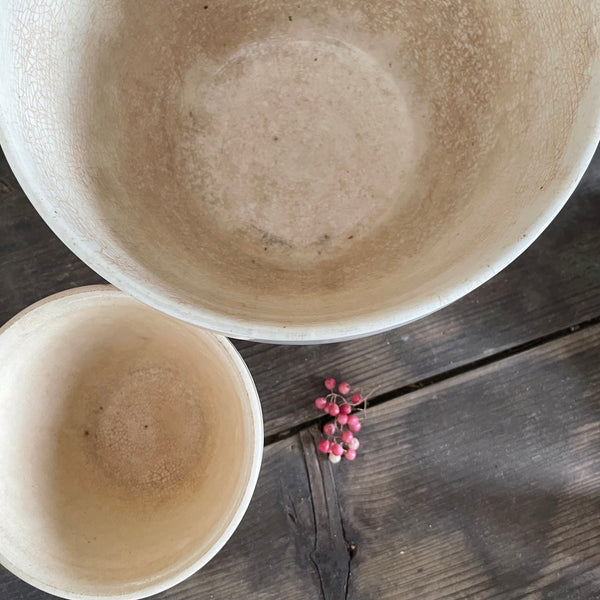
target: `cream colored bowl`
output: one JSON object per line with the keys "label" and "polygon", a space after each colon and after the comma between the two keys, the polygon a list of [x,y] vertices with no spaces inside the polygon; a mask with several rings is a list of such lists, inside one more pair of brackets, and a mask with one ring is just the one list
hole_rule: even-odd
{"label": "cream colored bowl", "polygon": [[0,0],[0,139],[13,169],[38,211],[66,244],[105,278],[137,298],[173,316],[236,337],[285,342],[314,342],[355,337],[400,325],[438,309],[480,285],[522,252],[556,215],[582,175],[598,141],[600,118],[600,2],[587,0],[305,0],[301,2],[222,0],[151,2],[144,0]]}
{"label": "cream colored bowl", "polygon": [[42,590],[69,599],[109,598],[136,599],[151,595],[182,581],[210,560],[232,534],[247,507],[257,479],[262,453],[262,418],[256,390],[245,365],[229,341],[164,315],[111,288],[99,286],[54,295],[21,313],[0,330],[0,562],[19,577]]}

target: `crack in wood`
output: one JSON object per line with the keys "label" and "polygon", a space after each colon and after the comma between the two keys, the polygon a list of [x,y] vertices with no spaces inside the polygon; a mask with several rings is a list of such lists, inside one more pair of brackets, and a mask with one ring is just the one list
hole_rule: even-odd
{"label": "crack in wood", "polygon": [[315,546],[311,556],[319,577],[324,600],[346,600],[348,596],[351,565],[352,558],[356,553],[356,545],[346,540],[336,487],[330,462],[322,459],[316,447],[320,437],[318,430],[314,427],[300,432],[300,437],[311,493],[315,526]]}
{"label": "crack in wood", "polygon": [[[590,328],[600,323],[600,315],[591,318],[517,345],[512,346],[479,359],[473,360],[457,367],[447,369],[435,375],[418,380],[375,396],[369,399],[369,407],[374,407],[397,399],[401,397],[440,383],[451,380],[471,371],[475,371],[536,348],[559,339],[565,338],[581,330]],[[264,441],[265,446],[290,438],[313,426],[322,426],[327,420],[328,416],[318,416],[312,419],[300,422],[295,426],[280,432],[265,436]]]}

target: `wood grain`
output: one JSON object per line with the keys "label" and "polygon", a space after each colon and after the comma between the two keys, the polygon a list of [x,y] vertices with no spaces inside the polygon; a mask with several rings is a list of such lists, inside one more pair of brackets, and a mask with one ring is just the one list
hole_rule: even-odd
{"label": "wood grain", "polygon": [[355,546],[346,540],[343,527],[331,463],[323,459],[316,447],[320,437],[319,432],[313,429],[301,431],[300,440],[303,448],[307,474],[309,481],[315,521],[315,548],[311,555],[321,583],[321,589],[324,600],[343,600],[347,597],[350,563]]}
{"label": "wood grain", "polygon": [[358,552],[352,563],[348,598],[456,599],[526,598],[571,600],[600,597],[600,371],[597,364],[600,348],[600,326],[595,326],[535,349],[441,383],[371,409],[361,432],[361,455],[350,468],[341,468],[336,474],[345,533],[357,541]]}

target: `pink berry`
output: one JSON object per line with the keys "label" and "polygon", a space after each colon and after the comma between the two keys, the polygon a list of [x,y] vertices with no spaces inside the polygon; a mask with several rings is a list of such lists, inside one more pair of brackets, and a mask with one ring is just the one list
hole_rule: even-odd
{"label": "pink berry", "polygon": [[346,382],[341,382],[338,386],[338,390],[340,394],[345,395],[349,393],[351,388],[350,389],[350,385]]}
{"label": "pink berry", "polygon": [[351,400],[352,404],[356,405],[361,403],[363,401],[363,397],[360,393],[356,393],[351,396]]}
{"label": "pink berry", "polygon": [[354,432],[356,432],[360,431],[361,427],[361,425],[360,421],[356,415],[350,415],[348,418],[348,422],[347,424],[350,430]]}
{"label": "pink berry", "polygon": [[355,414],[351,415],[349,415],[348,424],[351,424],[359,422],[359,419],[357,415]]}
{"label": "pink berry", "polygon": [[342,432],[341,437],[342,441],[346,443],[349,443],[353,438],[353,433],[350,431],[346,430]]}
{"label": "pink berry", "polygon": [[355,437],[354,437],[348,443],[349,449],[356,451],[359,447],[360,443],[359,444],[359,439]]}
{"label": "pink berry", "polygon": [[334,423],[327,423],[323,428],[323,433],[328,436],[332,436],[335,434],[336,428]]}
{"label": "pink berry", "polygon": [[341,460],[341,456],[334,455],[333,453],[329,453],[328,458],[331,463],[336,464],[340,462]]}
{"label": "pink berry", "polygon": [[331,446],[331,442],[327,440],[321,440],[323,441],[319,442],[318,447],[319,451],[326,454],[330,452]]}
{"label": "pink berry", "polygon": [[351,461],[355,459],[356,457],[356,451],[352,449],[348,449],[345,453],[345,457],[346,459]]}
{"label": "pink berry", "polygon": [[341,413],[337,416],[337,420],[340,425],[344,425],[347,423],[348,419],[348,415],[343,413]]}
{"label": "pink berry", "polygon": [[340,456],[344,454],[344,450],[342,446],[341,445],[337,443],[333,443],[331,447],[331,452],[336,456]]}
{"label": "pink berry", "polygon": [[333,403],[329,403],[329,408],[328,412],[331,416],[335,417],[339,415],[340,413],[340,408],[337,404]]}
{"label": "pink berry", "polygon": [[349,404],[345,403],[340,406],[340,413],[348,415],[351,412],[352,408]]}
{"label": "pink berry", "polygon": [[324,384],[327,390],[332,391],[335,389],[336,383],[335,379],[331,378],[329,378],[325,380]]}
{"label": "pink berry", "polygon": [[326,398],[320,397],[315,400],[315,405],[317,409],[322,410],[324,409],[327,404]]}

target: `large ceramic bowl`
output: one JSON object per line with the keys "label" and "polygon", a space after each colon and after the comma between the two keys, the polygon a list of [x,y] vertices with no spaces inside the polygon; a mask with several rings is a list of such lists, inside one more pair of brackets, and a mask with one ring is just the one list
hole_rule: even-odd
{"label": "large ceramic bowl", "polygon": [[508,264],[534,240],[561,208],[584,171],[598,142],[600,118],[600,2],[575,0],[305,0],[301,2],[222,0],[151,2],[144,0],[0,0],[0,140],[10,163],[31,201],[56,234],[98,273],[131,295],[175,317],[236,337],[285,342],[317,342],[355,337],[391,328],[423,316],[466,294]]}

